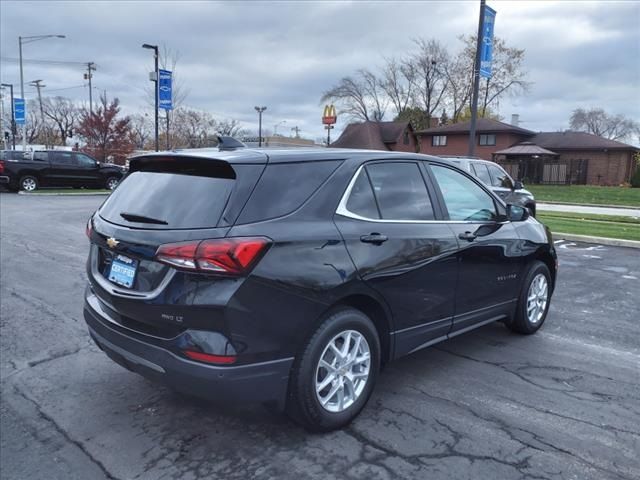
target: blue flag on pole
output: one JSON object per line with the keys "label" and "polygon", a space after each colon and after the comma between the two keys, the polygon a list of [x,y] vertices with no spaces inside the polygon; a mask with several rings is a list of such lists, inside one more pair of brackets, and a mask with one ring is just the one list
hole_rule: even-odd
{"label": "blue flag on pole", "polygon": [[172,103],[172,72],[167,70],[159,69],[159,107],[166,110],[170,110],[173,108]]}
{"label": "blue flag on pole", "polygon": [[480,67],[479,72],[480,76],[487,78],[491,77],[491,66],[492,60],[493,40],[496,11],[485,4],[483,15],[483,29],[481,45]]}
{"label": "blue flag on pole", "polygon": [[24,99],[20,98],[14,98],[14,120],[17,125],[24,125],[26,122],[26,108]]}

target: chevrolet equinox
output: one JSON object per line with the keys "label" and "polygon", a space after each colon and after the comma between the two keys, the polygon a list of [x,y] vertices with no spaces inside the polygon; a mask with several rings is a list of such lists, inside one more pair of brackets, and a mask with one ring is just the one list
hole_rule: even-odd
{"label": "chevrolet equinox", "polygon": [[549,231],[522,207],[506,204],[482,183],[447,160],[419,154],[334,149],[274,150],[220,148],[145,154],[131,160],[129,172],[86,225],[90,244],[84,314],[92,339],[111,359],[128,369],[180,391],[211,399],[275,403],[309,430],[326,431],[342,427],[358,415],[370,397],[381,368],[390,361],[497,320],[516,332],[529,335],[539,329],[545,320],[556,277],[556,255]]}

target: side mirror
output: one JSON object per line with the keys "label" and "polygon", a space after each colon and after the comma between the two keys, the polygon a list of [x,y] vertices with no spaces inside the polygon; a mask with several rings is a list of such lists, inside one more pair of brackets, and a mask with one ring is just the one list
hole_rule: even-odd
{"label": "side mirror", "polygon": [[517,179],[514,183],[514,190],[519,190],[524,188],[522,181],[518,180]]}
{"label": "side mirror", "polygon": [[521,207],[516,205],[509,204],[507,207],[507,217],[509,221],[516,222],[523,221],[530,217],[529,212],[527,208]]}

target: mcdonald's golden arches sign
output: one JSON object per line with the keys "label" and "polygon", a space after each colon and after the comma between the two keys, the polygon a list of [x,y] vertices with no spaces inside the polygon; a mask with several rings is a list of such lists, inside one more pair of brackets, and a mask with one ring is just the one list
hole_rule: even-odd
{"label": "mcdonald's golden arches sign", "polygon": [[331,125],[336,123],[337,119],[336,109],[335,109],[334,105],[325,105],[323,113],[322,122],[323,124],[327,125]]}

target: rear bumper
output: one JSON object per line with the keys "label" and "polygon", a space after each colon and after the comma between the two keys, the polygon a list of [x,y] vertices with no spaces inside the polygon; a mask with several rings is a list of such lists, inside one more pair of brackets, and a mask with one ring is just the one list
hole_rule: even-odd
{"label": "rear bumper", "polygon": [[159,382],[179,391],[214,401],[231,402],[267,402],[274,401],[283,409],[286,398],[289,372],[294,358],[290,358],[239,366],[213,366],[179,357],[172,352],[125,334],[100,313],[93,309],[89,303],[85,302],[84,315],[91,336],[98,346],[113,360],[120,365],[153,381]]}
{"label": "rear bumper", "polygon": [[10,182],[10,177],[6,176],[0,176],[0,184],[9,184]]}

